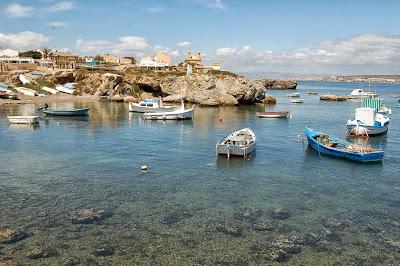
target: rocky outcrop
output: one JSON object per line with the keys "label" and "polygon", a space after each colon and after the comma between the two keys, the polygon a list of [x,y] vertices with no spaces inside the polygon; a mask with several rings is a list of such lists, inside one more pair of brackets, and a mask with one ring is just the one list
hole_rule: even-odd
{"label": "rocky outcrop", "polygon": [[321,101],[345,101],[347,100],[346,97],[342,96],[334,95],[321,95],[320,98]]}
{"label": "rocky outcrop", "polygon": [[21,230],[17,230],[8,228],[0,228],[0,243],[7,244],[9,244],[17,242],[28,237],[28,234],[25,232]]}
{"label": "rocky outcrop", "polygon": [[275,90],[279,90],[296,89],[297,85],[297,82],[293,81],[280,80],[268,79],[263,79],[262,81],[261,79],[261,84],[267,89]]}
{"label": "rocky outcrop", "polygon": [[91,208],[87,208],[85,209],[77,210],[71,214],[70,221],[74,224],[88,224],[97,223],[102,221],[107,218],[111,217],[113,214],[112,212],[101,210],[95,211],[95,210]]}

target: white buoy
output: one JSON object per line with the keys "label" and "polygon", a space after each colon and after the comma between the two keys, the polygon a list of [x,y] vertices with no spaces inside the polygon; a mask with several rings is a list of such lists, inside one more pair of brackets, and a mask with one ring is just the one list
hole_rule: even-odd
{"label": "white buoy", "polygon": [[148,170],[148,166],[146,165],[142,165],[141,168],[142,171],[147,171]]}

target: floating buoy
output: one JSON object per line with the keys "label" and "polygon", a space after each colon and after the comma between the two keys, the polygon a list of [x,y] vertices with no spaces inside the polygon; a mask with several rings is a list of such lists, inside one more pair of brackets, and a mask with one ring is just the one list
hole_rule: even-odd
{"label": "floating buoy", "polygon": [[142,171],[147,171],[148,170],[148,166],[146,165],[142,165],[141,168]]}

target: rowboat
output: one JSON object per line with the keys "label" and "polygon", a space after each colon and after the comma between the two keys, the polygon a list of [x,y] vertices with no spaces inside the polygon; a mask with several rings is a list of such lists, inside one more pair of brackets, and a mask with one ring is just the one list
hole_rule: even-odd
{"label": "rowboat", "polygon": [[26,84],[30,84],[31,82],[25,75],[21,74],[19,76],[19,81],[20,79],[21,83],[25,85]]}
{"label": "rowboat", "polygon": [[57,94],[60,92],[58,90],[54,89],[44,86],[43,88],[42,86],[42,90],[46,91],[52,94]]}
{"label": "rowboat", "polygon": [[310,95],[317,95],[318,93],[319,92],[311,91],[307,91],[306,93]]}
{"label": "rowboat", "polygon": [[176,110],[181,107],[179,106],[164,106],[162,100],[154,99],[147,99],[137,103],[129,102],[129,111],[132,112],[146,113],[148,112],[152,113],[159,112],[166,112]]}
{"label": "rowboat", "polygon": [[89,113],[90,108],[82,108],[78,109],[70,108],[63,108],[61,109],[44,109],[43,111],[46,115],[61,116],[87,116]]}
{"label": "rowboat", "polygon": [[216,147],[216,154],[226,154],[228,158],[232,155],[245,157],[256,149],[256,136],[253,131],[249,128],[243,128],[232,133],[217,142]]}
{"label": "rowboat", "polygon": [[62,85],[57,85],[56,88],[57,91],[69,94],[73,94],[75,90],[71,88],[66,87]]}
{"label": "rowboat", "polygon": [[300,93],[291,93],[287,94],[288,97],[299,98],[300,97]]}
{"label": "rowboat", "polygon": [[366,129],[369,136],[385,134],[388,130],[389,125],[390,121],[388,117],[382,114],[377,113],[377,110],[373,108],[356,108],[355,113],[355,119],[351,119],[347,121],[347,127],[350,134],[354,128],[361,127]]}
{"label": "rowboat", "polygon": [[289,101],[292,103],[297,103],[295,104],[302,103],[305,101],[303,99],[293,99]]}
{"label": "rowboat", "polygon": [[376,150],[370,147],[366,147],[355,145],[351,143],[339,140],[328,135],[314,130],[306,127],[305,131],[307,138],[309,146],[320,153],[339,158],[343,158],[354,161],[365,162],[382,161],[384,156],[384,151],[380,150]]}
{"label": "rowboat", "polygon": [[10,124],[34,124],[39,123],[39,116],[7,116],[8,120],[9,120]]}
{"label": "rowboat", "polygon": [[289,115],[289,111],[277,111],[275,112],[257,112],[256,115],[261,118],[287,118]]}
{"label": "rowboat", "polygon": [[185,109],[185,108],[182,102],[182,106],[178,109],[172,110],[173,111],[157,112],[148,112],[143,114],[143,119],[146,120],[181,120],[192,119],[193,115],[194,105],[193,107],[189,109]]}
{"label": "rowboat", "polygon": [[38,94],[35,90],[23,87],[14,87],[14,89],[18,91],[18,92],[28,96],[32,96],[32,97],[37,95]]}

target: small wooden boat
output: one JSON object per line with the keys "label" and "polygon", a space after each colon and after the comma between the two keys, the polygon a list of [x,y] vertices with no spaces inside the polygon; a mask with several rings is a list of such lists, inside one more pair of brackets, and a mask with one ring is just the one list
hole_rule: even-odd
{"label": "small wooden boat", "polygon": [[286,118],[288,117],[290,112],[288,111],[278,111],[274,112],[257,112],[256,115],[261,118]]}
{"label": "small wooden boat", "polygon": [[56,88],[57,91],[69,94],[73,94],[75,90],[71,88],[66,87],[62,85],[57,85]]}
{"label": "small wooden boat", "polygon": [[289,101],[292,103],[296,103],[297,104],[302,103],[305,101],[302,99],[293,99]]}
{"label": "small wooden boat", "polygon": [[21,83],[25,85],[26,84],[30,84],[31,82],[25,75],[21,74],[19,76],[19,81],[20,79]]}
{"label": "small wooden boat", "polygon": [[300,93],[290,93],[286,95],[289,97],[296,98],[298,98],[300,97]]}
{"label": "small wooden boat", "polygon": [[14,89],[18,91],[18,92],[28,96],[32,96],[32,97],[37,95],[38,94],[35,90],[23,87],[14,87]]}
{"label": "small wooden boat", "polygon": [[256,149],[256,136],[253,131],[249,128],[244,128],[234,132],[217,142],[216,147],[216,154],[226,154],[228,158],[232,155],[245,157]]}
{"label": "small wooden boat", "polygon": [[39,116],[7,116],[8,120],[9,120],[10,124],[34,124],[39,123]]}
{"label": "small wooden boat", "polygon": [[59,116],[87,116],[89,113],[90,108],[82,108],[78,109],[70,108],[62,108],[60,109],[44,109],[43,111],[46,115]]}
{"label": "small wooden boat", "polygon": [[335,157],[339,158],[343,158],[355,161],[364,162],[382,161],[384,156],[384,151],[380,150],[376,150],[370,147],[366,147],[355,145],[351,143],[339,140],[328,135],[314,130],[306,127],[305,131],[307,138],[309,146],[320,153],[326,154]]}
{"label": "small wooden boat", "polygon": [[316,95],[319,93],[315,91],[307,91],[306,93],[310,95]]}
{"label": "small wooden boat", "polygon": [[192,119],[193,115],[194,105],[193,107],[189,109],[185,109],[185,108],[182,102],[182,106],[178,109],[170,111],[160,112],[152,112],[144,113],[143,115],[143,119],[146,120],[183,120]]}

